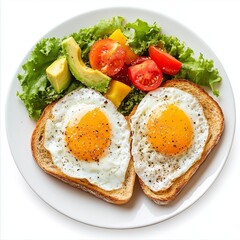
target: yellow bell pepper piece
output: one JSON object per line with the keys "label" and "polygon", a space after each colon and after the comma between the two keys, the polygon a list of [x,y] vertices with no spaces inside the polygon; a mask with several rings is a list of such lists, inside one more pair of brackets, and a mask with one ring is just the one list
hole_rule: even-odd
{"label": "yellow bell pepper piece", "polygon": [[131,87],[119,81],[115,80],[111,80],[107,93],[106,92],[105,97],[112,101],[114,105],[118,108],[123,100],[128,94],[131,90]]}
{"label": "yellow bell pepper piece", "polygon": [[129,65],[132,61],[136,60],[139,56],[134,53],[129,46],[126,45],[127,38],[122,32],[120,29],[115,30],[112,34],[111,34],[109,38],[118,42],[122,46],[126,53],[126,58],[125,63]]}

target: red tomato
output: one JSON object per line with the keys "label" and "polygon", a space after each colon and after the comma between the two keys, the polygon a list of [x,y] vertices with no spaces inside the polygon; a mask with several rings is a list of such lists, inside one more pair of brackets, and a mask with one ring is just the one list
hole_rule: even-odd
{"label": "red tomato", "polygon": [[147,60],[139,64],[131,66],[128,68],[128,72],[129,78],[135,86],[139,89],[143,91],[150,91],[155,89],[161,85],[163,78],[162,73],[161,71],[153,60]]}
{"label": "red tomato", "polygon": [[169,54],[165,52],[160,49],[153,46],[150,46],[148,50],[149,51],[149,55],[151,58],[151,59],[155,61],[157,65],[162,71],[162,72],[170,75],[174,75],[177,74],[180,69],[182,65],[182,63],[175,58]]}
{"label": "red tomato", "polygon": [[126,84],[127,85],[131,86],[132,84],[133,83],[129,80],[128,73],[128,67],[125,63],[123,67],[116,75],[112,76],[112,79],[120,81]]}
{"label": "red tomato", "polygon": [[118,42],[111,39],[103,39],[95,42],[92,47],[91,47],[89,56],[90,62],[91,67],[100,71],[109,76],[112,76],[118,73],[122,68],[125,60],[126,54],[124,50],[120,44]]}
{"label": "red tomato", "polygon": [[131,65],[134,65],[139,64],[151,58],[146,56],[145,56],[141,56],[139,57],[135,60],[131,62]]}

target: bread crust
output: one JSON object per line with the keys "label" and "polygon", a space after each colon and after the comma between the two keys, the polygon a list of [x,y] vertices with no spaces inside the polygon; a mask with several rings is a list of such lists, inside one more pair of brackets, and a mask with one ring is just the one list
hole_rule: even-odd
{"label": "bread crust", "polygon": [[[218,142],[222,134],[224,127],[224,116],[222,110],[216,101],[205,91],[197,85],[184,79],[175,79],[173,80],[169,80],[163,83],[160,87],[174,87],[184,91],[191,94],[196,97],[200,104],[202,105],[204,113],[210,127],[209,130],[209,137],[204,150],[200,159],[185,173],[175,180],[169,188],[165,190],[156,192],[152,191],[149,187],[145,185],[143,181],[138,177],[141,187],[146,196],[159,205],[164,205],[168,204],[173,201],[184,187],[190,180],[201,165],[206,159],[210,152]],[[137,108],[135,108],[130,115],[133,115]]]}
{"label": "bread crust", "polygon": [[44,146],[44,138],[45,126],[47,119],[52,118],[51,110],[56,103],[56,101],[46,107],[37,123],[32,135],[31,143],[32,153],[35,160],[38,165],[48,174],[55,177],[60,180],[74,187],[90,193],[99,198],[107,202],[119,205],[127,203],[130,199],[132,195],[135,181],[135,176],[136,176],[133,164],[133,160],[131,158],[129,164],[126,174],[125,179],[122,188],[115,190],[107,191],[98,187],[98,186],[91,184],[88,180],[84,179],[79,179],[68,176],[61,171],[54,163],[48,150]]}

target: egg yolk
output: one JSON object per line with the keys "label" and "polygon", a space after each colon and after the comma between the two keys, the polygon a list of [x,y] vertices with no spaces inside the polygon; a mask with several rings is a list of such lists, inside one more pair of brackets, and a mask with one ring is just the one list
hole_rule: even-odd
{"label": "egg yolk", "polygon": [[161,114],[155,113],[150,118],[147,123],[148,139],[153,147],[155,149],[161,153],[169,156],[179,154],[185,151],[190,147],[193,137],[193,127],[190,118],[186,115],[184,111],[180,109],[176,106],[172,104],[168,106],[166,110],[164,110]]}
{"label": "egg yolk", "polygon": [[75,157],[75,158],[87,161],[96,161],[100,159],[111,143],[110,139],[111,135],[111,131],[110,124],[106,115],[98,108],[92,109],[94,110],[89,111],[83,116],[79,120],[77,117],[74,121],[69,123],[66,128],[65,136],[65,140],[67,144],[68,149]]}

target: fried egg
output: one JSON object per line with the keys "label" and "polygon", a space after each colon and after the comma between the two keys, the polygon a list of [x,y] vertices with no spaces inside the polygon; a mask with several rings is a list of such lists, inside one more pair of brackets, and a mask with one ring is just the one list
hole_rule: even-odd
{"label": "fried egg", "polygon": [[184,91],[171,87],[162,87],[147,94],[138,106],[135,114],[131,117],[132,143],[132,154],[134,162],[134,166],[137,174],[140,178],[151,190],[156,192],[169,188],[175,179],[179,177],[187,171],[201,156],[208,138],[209,130],[208,122],[204,115],[202,107],[194,96]]}
{"label": "fried egg", "polygon": [[91,89],[83,88],[74,91],[65,96],[55,104],[52,110],[52,118],[47,120],[45,130],[44,147],[50,152],[52,159],[56,166],[60,168],[63,173],[73,178],[86,179],[91,183],[105,190],[112,190],[121,188],[124,181],[130,158],[130,130],[127,122],[123,115],[120,114],[112,103],[100,94]]}

